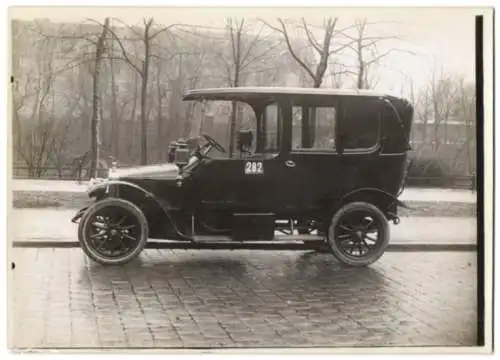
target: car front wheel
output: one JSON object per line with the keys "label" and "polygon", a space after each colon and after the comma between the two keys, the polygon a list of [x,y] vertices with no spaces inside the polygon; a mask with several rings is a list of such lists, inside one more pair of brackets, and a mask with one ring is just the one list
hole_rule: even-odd
{"label": "car front wheel", "polygon": [[382,211],[374,205],[363,202],[354,202],[345,205],[335,213],[329,228],[327,241],[330,248],[335,257],[344,264],[352,266],[367,266],[378,260],[384,253],[388,245],[390,234],[388,222]]}
{"label": "car front wheel", "polygon": [[107,198],[93,204],[86,212],[80,223],[78,236],[83,250],[92,260],[104,265],[117,265],[126,263],[139,255],[146,245],[148,238],[148,225],[147,220],[142,211],[134,204],[128,201],[117,198]]}

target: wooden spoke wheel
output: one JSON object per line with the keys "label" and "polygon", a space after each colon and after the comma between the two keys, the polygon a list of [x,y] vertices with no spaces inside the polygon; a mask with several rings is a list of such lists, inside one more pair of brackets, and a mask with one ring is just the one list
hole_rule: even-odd
{"label": "wooden spoke wheel", "polygon": [[328,234],[328,243],[330,248],[333,253],[342,263],[353,266],[367,266],[378,260],[384,253],[389,241],[389,226],[386,218],[382,211],[372,204],[361,202],[354,202],[346,205],[339,210],[333,217]]}
{"label": "wooden spoke wheel", "polygon": [[107,198],[93,204],[86,212],[82,218],[79,227],[79,240],[82,246],[83,251],[93,260],[104,265],[112,265],[123,264],[138,256],[145,246],[148,239],[148,223],[143,213],[137,206],[130,202],[119,198]]}

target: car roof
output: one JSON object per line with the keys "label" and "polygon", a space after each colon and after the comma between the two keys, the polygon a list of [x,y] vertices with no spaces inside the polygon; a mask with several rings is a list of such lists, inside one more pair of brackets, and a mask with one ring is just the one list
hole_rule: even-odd
{"label": "car roof", "polygon": [[393,96],[371,90],[347,89],[306,88],[294,87],[230,87],[226,88],[217,88],[195,89],[184,92],[183,100],[193,100],[207,98],[223,98],[224,96],[265,95],[308,95],[341,96],[350,96],[383,97],[393,97]]}

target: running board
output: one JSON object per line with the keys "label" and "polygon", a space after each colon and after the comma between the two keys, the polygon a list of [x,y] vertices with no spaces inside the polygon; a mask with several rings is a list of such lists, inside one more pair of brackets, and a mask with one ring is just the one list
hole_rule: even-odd
{"label": "running board", "polygon": [[223,235],[194,235],[192,238],[194,243],[202,244],[203,243],[224,243],[233,242],[233,240],[231,237]]}
{"label": "running board", "polygon": [[312,235],[275,235],[274,237],[274,241],[301,241],[305,242],[312,241],[325,241],[325,237],[324,236]]}
{"label": "running board", "polygon": [[273,240],[251,240],[239,241],[233,240],[230,236],[220,235],[196,235],[192,237],[194,243],[200,244],[223,243],[239,243],[256,242],[260,243],[271,242],[295,242],[324,241],[325,237],[314,235],[275,235]]}

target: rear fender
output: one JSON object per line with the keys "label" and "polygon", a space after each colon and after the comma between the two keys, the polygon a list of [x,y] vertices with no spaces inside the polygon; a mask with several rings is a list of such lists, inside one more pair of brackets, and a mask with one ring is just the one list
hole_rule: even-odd
{"label": "rear fender", "polygon": [[343,196],[340,200],[335,203],[333,212],[335,212],[347,203],[355,201],[362,201],[370,203],[376,206],[382,210],[388,219],[392,220],[396,223],[398,223],[399,219],[397,215],[397,206],[410,209],[410,207],[393,195],[383,190],[375,188],[360,188],[352,191]]}

